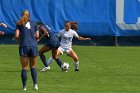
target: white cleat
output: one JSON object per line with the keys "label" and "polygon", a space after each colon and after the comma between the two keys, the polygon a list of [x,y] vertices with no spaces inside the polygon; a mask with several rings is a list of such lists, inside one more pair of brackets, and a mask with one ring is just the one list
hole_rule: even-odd
{"label": "white cleat", "polygon": [[41,69],[41,72],[46,72],[44,71],[50,70],[50,66],[46,67],[45,67]]}
{"label": "white cleat", "polygon": [[27,90],[26,87],[23,87],[23,91],[26,91]]}
{"label": "white cleat", "polygon": [[38,85],[36,83],[34,86],[34,90],[38,91],[36,90],[38,90]]}

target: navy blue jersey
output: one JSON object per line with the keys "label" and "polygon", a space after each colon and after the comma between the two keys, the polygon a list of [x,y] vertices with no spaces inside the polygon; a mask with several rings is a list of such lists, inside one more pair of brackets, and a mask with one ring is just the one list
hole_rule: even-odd
{"label": "navy blue jersey", "polygon": [[36,36],[34,36],[36,31],[39,31],[37,24],[31,21],[27,22],[25,25],[17,26],[16,30],[17,28],[20,32],[20,40],[19,43],[20,41],[20,46],[32,46],[37,47],[37,41],[35,37]]}
{"label": "navy blue jersey", "polygon": [[[46,40],[47,45],[48,44],[52,44],[56,42],[59,42],[59,40],[53,32],[51,28],[47,25],[45,26],[46,25],[41,25],[48,31],[48,35],[45,36]],[[42,32],[43,32],[43,31],[42,30]]]}

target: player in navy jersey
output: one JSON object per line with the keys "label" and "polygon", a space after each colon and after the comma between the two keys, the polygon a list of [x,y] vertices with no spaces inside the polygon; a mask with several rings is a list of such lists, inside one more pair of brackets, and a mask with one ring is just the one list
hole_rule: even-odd
{"label": "player in navy jersey", "polygon": [[54,60],[55,58],[55,60],[59,66],[61,69],[61,67],[63,64],[61,60],[60,59],[59,57],[58,59],[57,52],[60,45],[58,38],[57,38],[53,32],[52,33],[50,26],[49,28],[47,24],[46,26],[41,23],[38,23],[38,26],[41,32],[42,32],[42,36],[37,40],[40,41],[44,36],[46,40],[46,44],[39,50],[39,55],[45,67],[40,71],[45,71],[49,69],[50,69],[50,68],[47,63],[46,61],[46,57],[45,57],[44,53],[49,51],[52,50],[52,56]]}
{"label": "player in navy jersey", "polygon": [[[4,23],[0,23],[0,27],[1,26],[5,28],[8,26]],[[2,31],[0,31],[0,35],[4,35],[4,32]]]}
{"label": "player in navy jersey", "polygon": [[30,65],[31,74],[34,86],[34,89],[37,90],[38,90],[37,79],[37,78],[36,65],[38,53],[37,40],[38,37],[39,39],[39,31],[38,27],[36,23],[30,20],[30,15],[28,10],[25,10],[22,14],[21,18],[18,20],[16,29],[15,33],[15,37],[16,39],[19,43],[19,52],[21,64],[22,66],[21,75],[23,87],[23,90],[26,90],[27,73],[28,65],[28,61]]}
{"label": "player in navy jersey", "polygon": [[[73,49],[72,48],[72,41],[73,37],[77,38],[79,40],[90,40],[90,38],[84,38],[80,36],[76,33],[77,29],[78,29],[77,22],[74,22],[66,21],[65,26],[65,28],[59,31],[58,36],[58,38],[59,36],[61,40],[60,43],[61,45],[58,49],[57,56],[58,54],[58,56],[63,54],[64,52],[74,60],[75,71],[79,71],[79,60],[77,55]],[[53,62],[53,58],[51,56],[48,61],[48,64],[51,64]]]}

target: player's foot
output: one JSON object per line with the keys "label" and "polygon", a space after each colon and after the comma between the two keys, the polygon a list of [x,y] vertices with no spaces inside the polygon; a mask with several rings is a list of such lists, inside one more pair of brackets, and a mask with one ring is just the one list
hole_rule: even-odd
{"label": "player's foot", "polygon": [[79,69],[75,69],[75,71],[79,71]]}
{"label": "player's foot", "polygon": [[27,90],[25,86],[23,87],[23,91],[26,91]]}
{"label": "player's foot", "polygon": [[41,69],[41,72],[46,72],[44,71],[50,70],[50,66],[46,67],[45,67]]}
{"label": "player's foot", "polygon": [[34,90],[38,91],[36,90],[38,90],[38,85],[36,83],[34,86]]}

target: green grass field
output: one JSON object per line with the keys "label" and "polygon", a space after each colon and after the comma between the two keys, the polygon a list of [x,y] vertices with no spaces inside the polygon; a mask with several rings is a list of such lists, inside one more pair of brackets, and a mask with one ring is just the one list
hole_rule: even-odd
{"label": "green grass field", "polygon": [[[27,91],[22,91],[21,81],[20,74],[21,66],[19,61],[18,50],[18,46],[16,45],[0,45],[0,93],[140,93],[140,47],[109,47],[87,46],[74,46],[73,49],[75,50],[79,57],[80,63],[80,72],[76,72],[74,71],[73,60],[65,55],[61,56],[62,60],[67,62],[70,64],[70,68],[68,72],[67,73],[61,72],[55,61],[51,66],[51,70],[42,73],[40,70],[43,66],[38,56],[38,60],[37,66],[38,76],[38,80],[39,90],[34,92],[33,87],[32,80],[30,75],[30,71],[28,71]],[[50,52],[46,54],[47,59],[50,56]]]}

